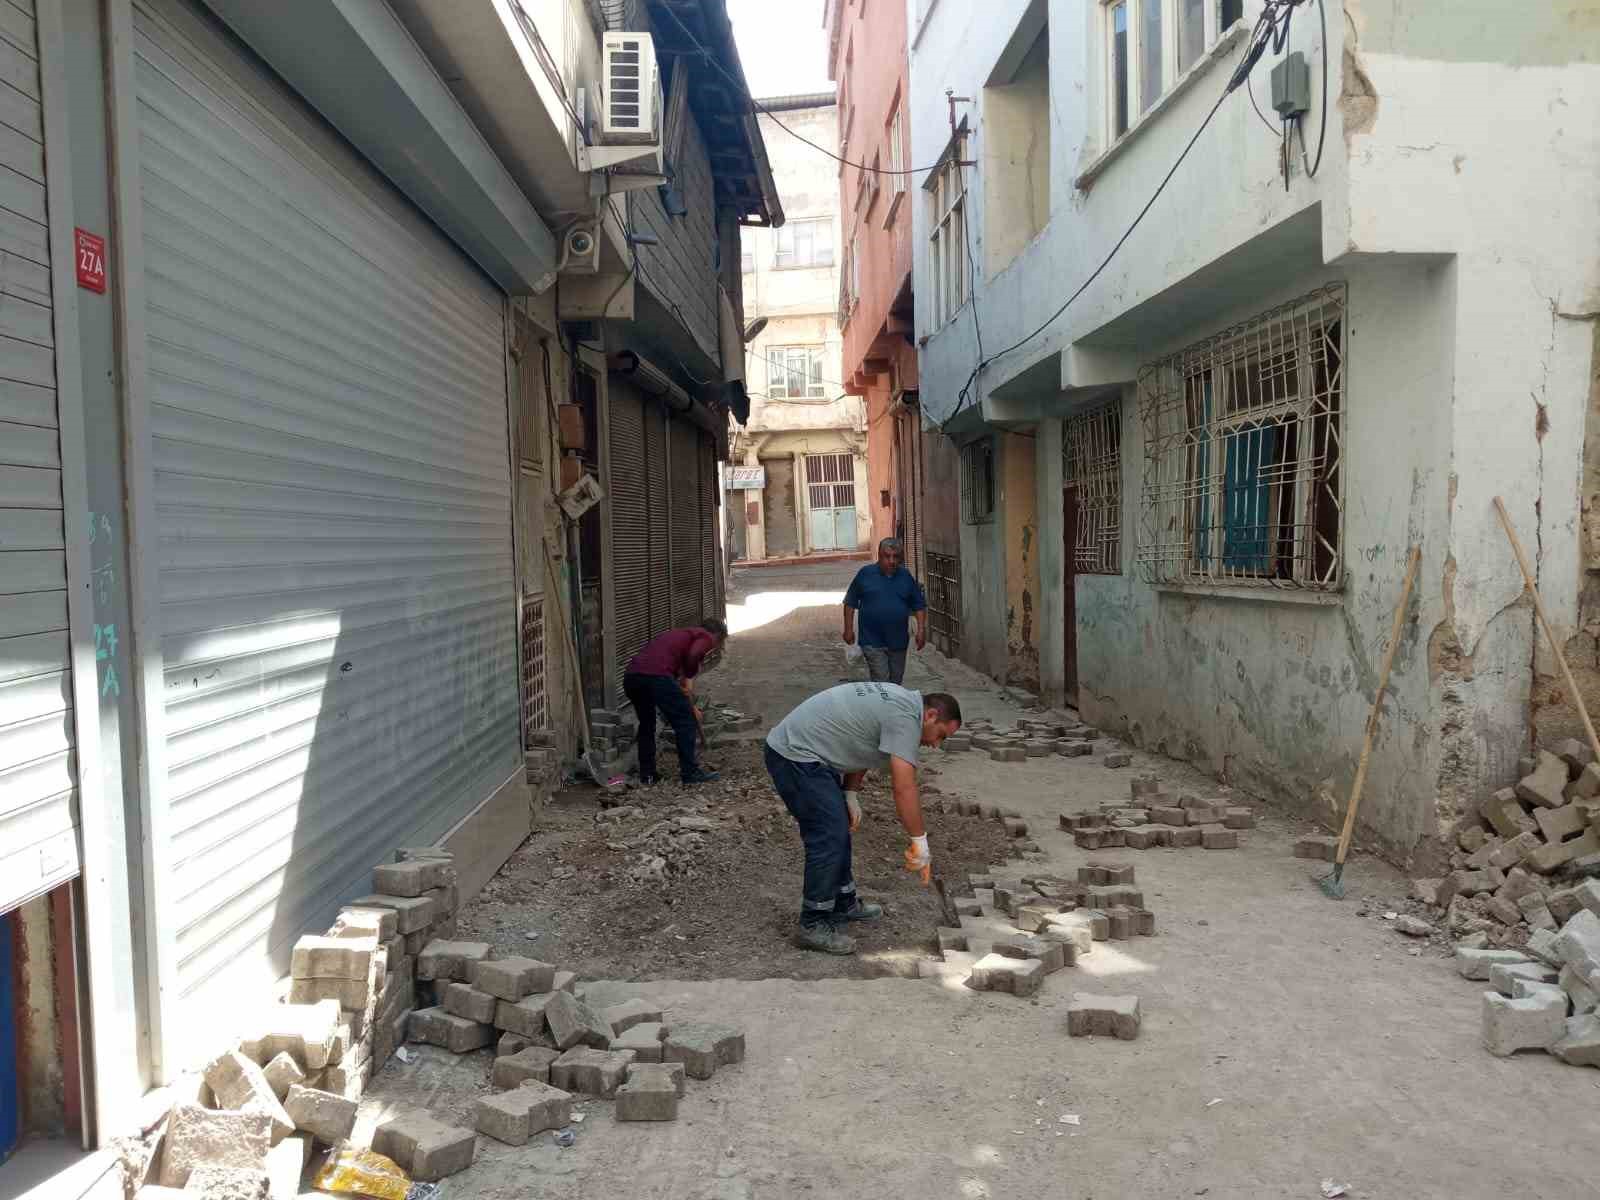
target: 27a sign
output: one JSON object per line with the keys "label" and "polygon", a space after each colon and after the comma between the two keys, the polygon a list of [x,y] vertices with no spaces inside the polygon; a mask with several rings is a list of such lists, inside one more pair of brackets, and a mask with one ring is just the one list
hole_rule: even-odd
{"label": "27a sign", "polygon": [[101,294],[106,292],[106,244],[104,238],[77,227],[75,234],[76,279],[79,287]]}

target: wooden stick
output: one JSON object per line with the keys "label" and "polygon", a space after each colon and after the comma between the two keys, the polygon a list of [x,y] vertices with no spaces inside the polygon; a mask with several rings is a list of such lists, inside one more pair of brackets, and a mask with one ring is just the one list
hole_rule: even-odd
{"label": "wooden stick", "polygon": [[1337,867],[1343,867],[1352,837],[1382,703],[1401,636],[1405,616],[1420,561],[1420,545],[1414,545],[1410,551],[1401,597],[1395,609],[1390,642],[1383,659],[1378,682],[1365,731],[1364,739],[1335,861]]}
{"label": "wooden stick", "polygon": [[1593,751],[1600,760],[1600,742],[1582,696],[1575,683],[1563,651],[1553,632],[1523,547],[1510,520],[1503,500],[1497,496],[1493,501],[1512,547],[1525,581],[1526,589],[1532,596],[1537,616],[1559,664],[1569,695],[1581,718]]}
{"label": "wooden stick", "polygon": [[563,641],[573,681],[573,697],[576,702],[585,749],[585,758],[593,748],[581,677],[581,669],[572,635],[565,599],[561,586],[561,578],[556,569],[547,540],[541,537],[541,541],[548,578],[557,602],[557,616],[563,631]]}

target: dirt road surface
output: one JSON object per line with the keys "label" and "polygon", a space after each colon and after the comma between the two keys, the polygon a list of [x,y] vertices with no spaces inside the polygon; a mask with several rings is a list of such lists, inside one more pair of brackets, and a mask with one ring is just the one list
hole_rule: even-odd
{"label": "dirt road surface", "polygon": [[[765,807],[746,751],[731,802],[664,791],[659,809],[714,817],[722,827],[705,832],[718,873],[669,883],[673,919],[627,911],[632,886],[601,887],[590,877],[622,870],[633,852],[607,851],[556,881],[557,855],[593,851],[597,808],[571,797],[462,920],[504,948],[594,967],[587,997],[605,1004],[637,994],[661,1005],[671,1020],[708,1019],[744,1028],[747,1061],[689,1089],[675,1124],[618,1125],[605,1102],[585,1102],[575,1146],[563,1150],[546,1134],[517,1149],[480,1137],[477,1165],[447,1182],[447,1200],[620,1196],[691,1200],[797,1197],[1154,1199],[1319,1197],[1327,1179],[1359,1198],[1562,1198],[1595,1195],[1600,1074],[1538,1054],[1496,1060],[1479,1046],[1480,985],[1460,979],[1433,946],[1403,939],[1382,916],[1403,905],[1404,877],[1370,858],[1353,857],[1343,903],[1324,898],[1290,844],[1303,828],[1258,805],[1263,819],[1238,851],[1149,850],[1100,855],[1134,863],[1158,936],[1101,944],[1077,966],[1049,977],[1034,1001],[892,976],[917,945],[925,898],[907,894],[888,859],[898,843],[885,797],[871,797],[858,874],[915,919],[864,930],[859,962],[798,955],[780,942],[799,889],[799,841],[770,796]],[[727,663],[705,684],[715,697],[774,722],[805,696],[848,676],[838,639],[838,600],[851,567],[742,572]],[[1057,815],[1127,797],[1129,771],[1108,770],[1096,756],[999,765],[978,754],[932,756],[943,790],[1014,807],[1030,821],[1052,872],[1068,874],[1092,856],[1055,829]],[[388,1065],[361,1106],[363,1128],[406,1103],[470,1124],[475,1098],[487,1091],[488,1058],[418,1047],[415,1061]],[[1144,1030],[1134,1043],[1066,1037],[1066,1004],[1075,990],[1138,994]],[[930,652],[913,658],[908,686],[955,691],[970,716],[1009,722],[1023,714],[990,682]],[[995,846],[991,832],[968,818],[933,823],[935,863],[978,860]],[[1133,771],[1156,770],[1174,791],[1216,787],[1185,766],[1135,753]],[[559,919],[564,891],[581,891],[589,929]],[[741,886],[728,872],[743,853],[757,879]],[[620,922],[594,918],[608,895],[623,907]],[[738,895],[743,913],[712,895]]]}

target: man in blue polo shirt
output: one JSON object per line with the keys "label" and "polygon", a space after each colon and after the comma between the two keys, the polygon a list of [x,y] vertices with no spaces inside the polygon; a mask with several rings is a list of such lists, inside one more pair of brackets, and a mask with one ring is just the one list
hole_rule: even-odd
{"label": "man in blue polo shirt", "polygon": [[924,592],[912,574],[902,566],[902,545],[898,538],[886,538],[879,543],[877,563],[862,567],[851,583],[843,600],[843,641],[848,645],[857,643],[857,616],[859,612],[859,640],[872,682],[903,683],[907,654],[909,617],[916,616],[916,647],[920,652],[926,644],[927,610]]}

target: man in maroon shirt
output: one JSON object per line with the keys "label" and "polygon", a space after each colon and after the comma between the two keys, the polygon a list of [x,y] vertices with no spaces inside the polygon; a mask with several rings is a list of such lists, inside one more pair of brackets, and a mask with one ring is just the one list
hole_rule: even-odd
{"label": "man in maroon shirt", "polygon": [[696,756],[699,727],[692,701],[694,679],[706,655],[724,643],[728,634],[724,622],[709,617],[697,627],[668,630],[647,643],[628,664],[623,681],[624,691],[638,718],[638,771],[641,784],[651,785],[659,781],[656,772],[656,729],[658,709],[674,730],[684,784],[693,784],[717,779],[718,772],[701,769]]}

